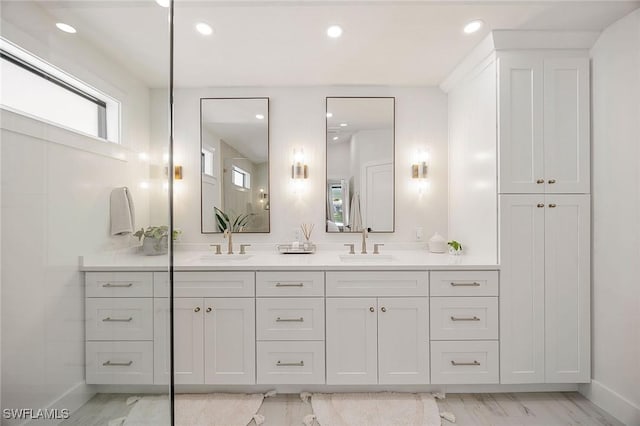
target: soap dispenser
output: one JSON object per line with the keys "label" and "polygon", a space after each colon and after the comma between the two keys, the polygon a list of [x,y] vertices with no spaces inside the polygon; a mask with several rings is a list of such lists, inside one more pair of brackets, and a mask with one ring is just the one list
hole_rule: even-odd
{"label": "soap dispenser", "polygon": [[428,243],[429,251],[433,253],[445,253],[447,250],[447,244],[446,239],[436,232],[430,239]]}

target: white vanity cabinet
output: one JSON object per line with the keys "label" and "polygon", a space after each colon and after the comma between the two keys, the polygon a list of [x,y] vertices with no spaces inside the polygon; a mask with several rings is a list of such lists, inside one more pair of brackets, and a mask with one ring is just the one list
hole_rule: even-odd
{"label": "white vanity cabinet", "polygon": [[501,322],[501,383],[581,383],[590,381],[590,208],[589,195],[502,195],[500,199],[501,219],[501,296],[500,300]]}
{"label": "white vanity cabinet", "polygon": [[430,276],[430,291],[431,383],[436,384],[499,384],[499,316],[498,312],[499,280],[497,271],[453,271],[431,271]]}
{"label": "white vanity cabinet", "polygon": [[151,272],[87,272],[85,279],[85,290],[86,383],[91,384],[153,384],[153,298],[153,277]]}
{"label": "white vanity cabinet", "polygon": [[589,60],[587,51],[563,53],[542,50],[537,52],[529,51],[501,52],[498,58],[498,66],[499,168],[499,193],[590,193],[589,170],[590,129],[589,118],[590,92],[589,85]]}
{"label": "white vanity cabinet", "polygon": [[[253,279],[254,273],[181,272],[175,274],[174,293],[174,367],[176,384],[255,384],[255,305]],[[155,300],[154,319],[154,384],[169,384],[169,298],[159,296]],[[197,294],[218,295],[251,295],[251,297],[182,297]],[[161,288],[166,282],[166,274],[155,274]]]}
{"label": "white vanity cabinet", "polygon": [[[349,271],[345,272],[327,272],[326,327],[327,362],[327,384],[429,384],[429,325],[428,275],[426,271],[398,271],[362,272]],[[354,297],[360,294],[383,297]]]}
{"label": "white vanity cabinet", "polygon": [[257,271],[256,276],[257,380],[257,384],[325,384],[325,273],[321,271]]}

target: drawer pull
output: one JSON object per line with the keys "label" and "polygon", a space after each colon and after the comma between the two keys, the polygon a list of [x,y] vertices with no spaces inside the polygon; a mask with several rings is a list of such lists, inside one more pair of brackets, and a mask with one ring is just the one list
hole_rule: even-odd
{"label": "drawer pull", "polygon": [[133,361],[118,363],[120,362],[112,362],[109,360],[101,364],[104,366],[131,366],[133,363]]}
{"label": "drawer pull", "polygon": [[480,321],[480,318],[476,317],[478,316],[468,317],[457,317],[451,316],[451,321]]}
{"label": "drawer pull", "polygon": [[451,363],[454,366],[479,366],[481,365],[480,362],[479,362],[475,360],[472,362],[457,362],[452,360]]}
{"label": "drawer pull", "polygon": [[102,287],[107,288],[128,288],[133,286],[133,283],[129,282],[131,283],[122,284],[118,284],[108,283],[102,285]]}
{"label": "drawer pull", "polygon": [[304,285],[304,283],[283,283],[279,282],[274,286],[279,287],[303,287]]}
{"label": "drawer pull", "polygon": [[462,286],[465,287],[476,287],[481,285],[480,283],[476,282],[468,283],[450,282],[450,285],[454,287]]}
{"label": "drawer pull", "polygon": [[104,322],[131,322],[133,318],[134,317],[124,318],[115,318],[107,317],[102,320]]}
{"label": "drawer pull", "polygon": [[304,318],[303,317],[297,318],[285,318],[277,317],[276,322],[304,322]]}
{"label": "drawer pull", "polygon": [[278,359],[276,366],[304,366],[304,361],[297,362],[291,363],[284,363],[279,360]]}

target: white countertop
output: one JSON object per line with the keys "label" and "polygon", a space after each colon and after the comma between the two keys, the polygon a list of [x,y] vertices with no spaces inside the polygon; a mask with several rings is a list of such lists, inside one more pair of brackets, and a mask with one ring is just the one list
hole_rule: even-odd
{"label": "white countertop", "polygon": [[[343,261],[340,256],[346,254],[345,250],[319,249],[315,254],[280,254],[273,250],[256,250],[248,253],[248,257],[243,258],[237,255],[215,255],[212,251],[198,250],[177,250],[174,254],[174,271],[287,270],[458,270],[499,270],[499,265],[487,261],[487,257],[480,257],[464,255],[456,256],[445,254],[433,254],[424,249],[400,250],[385,250],[382,257],[378,258],[372,254],[367,255],[366,260]],[[130,249],[83,256],[80,260],[80,270],[85,271],[168,271],[168,255],[145,256],[136,249]]]}

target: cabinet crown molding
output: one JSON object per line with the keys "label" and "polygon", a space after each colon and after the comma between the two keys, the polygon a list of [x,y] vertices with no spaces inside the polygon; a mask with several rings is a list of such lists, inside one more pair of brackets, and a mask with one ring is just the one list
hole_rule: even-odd
{"label": "cabinet crown molding", "polygon": [[600,35],[600,31],[567,31],[535,30],[493,30],[462,60],[442,82],[439,87],[446,93],[452,90],[478,68],[482,69],[486,66],[486,62],[495,58],[495,54],[502,51],[517,50],[584,50],[587,57],[588,50],[593,46]]}

